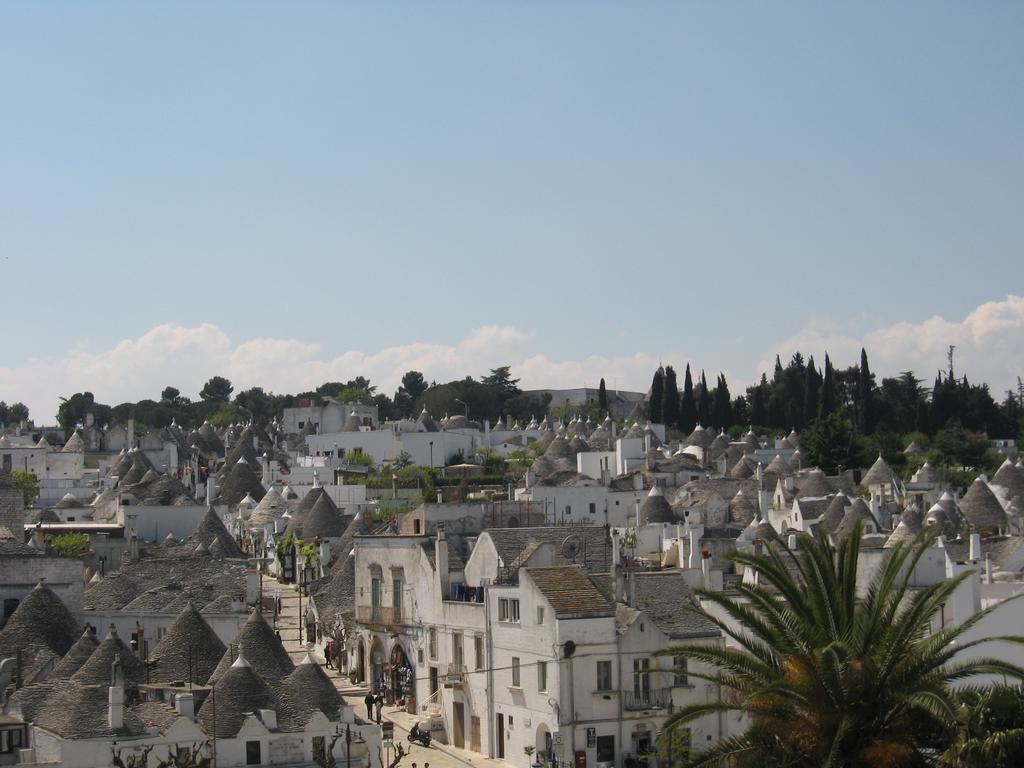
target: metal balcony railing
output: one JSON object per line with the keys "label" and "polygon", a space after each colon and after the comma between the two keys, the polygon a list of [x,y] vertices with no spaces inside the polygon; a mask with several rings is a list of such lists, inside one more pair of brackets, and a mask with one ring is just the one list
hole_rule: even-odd
{"label": "metal balcony railing", "polygon": [[625,691],[624,700],[624,709],[631,710],[668,709],[671,704],[671,688],[666,688],[635,691]]}

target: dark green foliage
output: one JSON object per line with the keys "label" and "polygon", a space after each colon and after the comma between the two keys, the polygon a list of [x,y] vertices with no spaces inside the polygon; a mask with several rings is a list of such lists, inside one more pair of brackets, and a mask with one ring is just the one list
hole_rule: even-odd
{"label": "dark green foliage", "polygon": [[212,376],[204,385],[200,392],[200,398],[208,402],[226,402],[230,401],[231,394],[234,388],[230,381],[224,377],[220,376]]}
{"label": "dark green foliage", "polygon": [[800,436],[800,448],[805,457],[806,466],[818,466],[827,473],[834,474],[842,468],[850,468],[860,464],[860,456],[855,439],[855,432],[849,420],[840,413],[833,414],[816,418]]}
{"label": "dark green foliage", "polygon": [[653,377],[650,391],[649,408],[649,417],[652,422],[661,423],[663,412],[664,379],[665,373],[663,368],[659,367],[655,372]]}
{"label": "dark green foliage", "polygon": [[1024,689],[1020,686],[996,685],[988,689],[967,689],[959,695],[960,704],[956,737],[952,745],[944,752],[939,763],[942,768],[1000,768],[1004,766],[1024,766]]}
{"label": "dark green foliage", "polygon": [[718,429],[727,429],[733,424],[732,413],[732,405],[731,398],[725,376],[720,373],[718,377],[712,403],[712,425]]}
{"label": "dark green foliage", "polygon": [[[732,560],[757,575],[756,581],[738,583],[734,594],[710,590],[694,590],[710,608],[693,607],[731,639],[731,646],[714,643],[669,647],[660,654],[687,658],[710,669],[689,673],[718,685],[724,693],[721,699],[685,705],[669,716],[663,727],[669,730],[718,713],[742,716],[745,733],[723,740],[687,761],[688,766],[828,768],[922,768],[954,743],[960,705],[951,684],[973,676],[990,675],[1021,679],[1024,669],[996,657],[959,658],[961,652],[993,640],[968,641],[964,639],[994,608],[976,612],[961,623],[933,631],[933,620],[966,579],[977,578],[973,570],[924,586],[910,586],[912,575],[932,542],[927,533],[893,548],[866,584],[860,557],[862,522],[835,549],[825,534],[798,537],[796,551],[787,550],[780,541],[769,542],[761,553],[734,553]],[[1024,637],[1001,637],[1003,641],[1024,645]]]}
{"label": "dark green foliage", "polygon": [[31,505],[39,495],[39,488],[38,479],[34,473],[20,470],[12,470],[11,475],[14,485],[23,491],[24,503],[26,507]]}
{"label": "dark green foliage", "polygon": [[828,354],[826,352],[825,359],[825,366],[820,391],[817,415],[822,416],[826,416],[835,412],[837,408],[837,402],[835,384],[834,371]]}
{"label": "dark green foliage", "polygon": [[703,426],[708,428],[711,424],[711,397],[708,389],[704,371],[702,370],[699,384],[697,390],[697,416],[698,422]]}
{"label": "dark green foliage", "polygon": [[684,385],[680,405],[679,429],[688,436],[694,429],[696,425],[698,416],[697,409],[697,405],[694,393],[694,388],[689,364],[687,364],[684,379]]}
{"label": "dark green foliage", "polygon": [[821,376],[815,368],[813,355],[808,360],[804,390],[803,423],[808,424],[817,416],[822,382]]}
{"label": "dark green foliage", "polygon": [[870,371],[866,352],[862,347],[861,354],[861,359],[858,374],[858,382],[857,397],[859,408],[859,426],[862,433],[868,435],[873,434],[875,427],[875,409],[874,405],[875,395],[875,385],[874,378]]}
{"label": "dark green foliage", "polygon": [[608,402],[606,386],[604,378],[600,379],[598,398],[598,406],[601,410],[602,414],[606,416],[610,414]]}
{"label": "dark green foliage", "polygon": [[676,374],[674,368],[670,365],[665,368],[663,403],[662,410],[661,423],[668,428],[676,428],[679,420],[679,394]]}

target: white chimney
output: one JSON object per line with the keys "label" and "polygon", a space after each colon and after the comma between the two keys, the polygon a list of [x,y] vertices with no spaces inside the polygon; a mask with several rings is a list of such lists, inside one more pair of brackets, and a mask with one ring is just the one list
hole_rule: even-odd
{"label": "white chimney", "polygon": [[969,559],[974,562],[981,560],[981,545],[980,534],[976,533],[971,533],[969,540]]}
{"label": "white chimney", "polygon": [[185,717],[194,722],[195,718],[195,713],[194,698],[192,693],[181,693],[176,695],[174,701],[175,709],[181,716]]}
{"label": "white chimney", "polygon": [[695,570],[700,568],[700,540],[699,533],[692,528],[689,532],[689,551],[687,567]]}
{"label": "white chimney", "polygon": [[121,685],[111,685],[108,689],[108,725],[111,730],[116,731],[124,728],[124,704],[125,694],[123,684]]}
{"label": "white chimney", "polygon": [[787,542],[788,550],[795,551],[797,547],[797,539],[796,534],[791,533],[788,537]]}
{"label": "white chimney", "polygon": [[703,577],[704,589],[711,589],[711,558],[701,558],[701,570]]}
{"label": "white chimney", "polygon": [[986,554],[985,559],[985,584],[993,584],[993,567],[991,557],[989,554]]}
{"label": "white chimney", "polygon": [[443,503],[443,491],[440,487],[437,490],[437,503]]}
{"label": "white chimney", "polygon": [[449,574],[449,557],[448,544],[446,538],[444,524],[440,523],[437,526],[437,531],[435,545],[435,561],[441,588],[442,599],[446,599],[448,594]]}

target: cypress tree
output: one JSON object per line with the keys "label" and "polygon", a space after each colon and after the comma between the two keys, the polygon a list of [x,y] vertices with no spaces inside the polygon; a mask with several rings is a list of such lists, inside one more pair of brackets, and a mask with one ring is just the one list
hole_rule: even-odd
{"label": "cypress tree", "polygon": [[703,426],[710,426],[711,422],[711,400],[706,381],[704,372],[702,369],[700,384],[700,391],[698,395],[698,403],[697,407],[698,413],[698,421]]}
{"label": "cypress tree", "polygon": [[815,367],[812,355],[808,361],[806,371],[804,391],[803,418],[803,424],[807,425],[816,417],[819,403],[821,384],[822,384],[821,377]]}
{"label": "cypress tree", "polygon": [[869,368],[866,352],[862,347],[858,381],[858,393],[860,424],[860,428],[863,434],[873,434],[875,427],[875,416],[873,378]]}
{"label": "cypress tree", "polygon": [[600,380],[598,396],[598,404],[599,408],[605,415],[609,415],[608,401],[605,381],[602,377]]}
{"label": "cypress tree", "polygon": [[834,374],[833,368],[828,354],[826,352],[825,359],[824,373],[820,389],[819,402],[817,413],[819,417],[827,416],[835,412],[836,408],[836,396]]}
{"label": "cypress tree", "polygon": [[665,368],[662,419],[661,423],[668,427],[676,427],[679,420],[679,394],[676,374],[673,367],[670,365]]}
{"label": "cypress tree", "polygon": [[653,377],[651,388],[649,404],[649,418],[654,422],[658,422],[661,418],[663,406],[664,382],[664,369],[659,366]]}
{"label": "cypress tree", "polygon": [[713,425],[719,429],[726,429],[732,425],[732,407],[731,398],[724,374],[720,373],[718,378],[714,395],[713,406]]}
{"label": "cypress tree", "polygon": [[695,428],[697,420],[697,408],[689,363],[687,365],[684,378],[684,386],[680,406],[679,428],[685,435],[689,435]]}
{"label": "cypress tree", "polygon": [[761,379],[758,385],[752,388],[750,412],[750,420],[750,425],[767,426],[767,404],[769,392],[769,385],[766,374],[762,373]]}

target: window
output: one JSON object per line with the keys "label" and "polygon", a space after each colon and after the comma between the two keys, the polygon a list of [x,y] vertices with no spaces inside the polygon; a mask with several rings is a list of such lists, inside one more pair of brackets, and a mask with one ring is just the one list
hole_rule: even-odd
{"label": "window", "polygon": [[437,631],[435,627],[430,627],[428,635],[428,651],[431,659],[437,659]]}
{"label": "window", "polygon": [[637,697],[650,692],[650,675],[649,670],[651,661],[647,658],[638,658],[633,661],[634,693]]}
{"label": "window", "polygon": [[498,621],[503,622],[517,623],[520,621],[519,608],[519,599],[500,598],[498,602]]}
{"label": "window", "polygon": [[537,623],[539,625],[544,625],[544,606],[536,606]]}
{"label": "window", "polygon": [[401,621],[402,615],[402,580],[399,578],[393,578],[393,585],[392,603],[393,607],[393,618],[395,622]]}
{"label": "window", "polygon": [[596,740],[596,761],[599,763],[614,763],[615,759],[615,739],[613,735],[598,736]]}
{"label": "window", "polygon": [[326,764],[326,745],[324,736],[314,736],[312,740],[313,754],[313,759],[316,764]]}
{"label": "window", "polygon": [[688,658],[681,656],[674,656],[674,686],[685,686],[689,685],[688,680],[688,670],[687,666]]}
{"label": "window", "polygon": [[482,636],[475,636],[474,641],[475,667],[476,671],[483,669],[485,665],[484,652],[484,640]]}
{"label": "window", "polygon": [[567,517],[571,517],[572,513],[572,509],[571,505],[566,505],[565,510],[565,516]]}
{"label": "window", "polygon": [[453,663],[457,668],[463,666],[463,636],[458,633],[452,633],[452,659]]}
{"label": "window", "polygon": [[590,503],[589,504],[589,514],[591,515],[595,515],[596,513],[596,503],[592,502]]}
{"label": "window", "polygon": [[547,691],[547,663],[541,660],[537,665],[538,691],[542,692]]}
{"label": "window", "polygon": [[371,620],[380,620],[381,610],[382,574],[379,566],[371,566]]}
{"label": "window", "polygon": [[597,662],[597,687],[599,691],[608,691],[612,690],[612,662],[608,660]]}
{"label": "window", "polygon": [[259,765],[262,763],[261,756],[261,742],[257,740],[255,741],[246,741],[246,765]]}
{"label": "window", "polygon": [[511,661],[512,681],[512,686],[517,688],[521,686],[520,667],[520,661],[519,657],[512,657]]}

